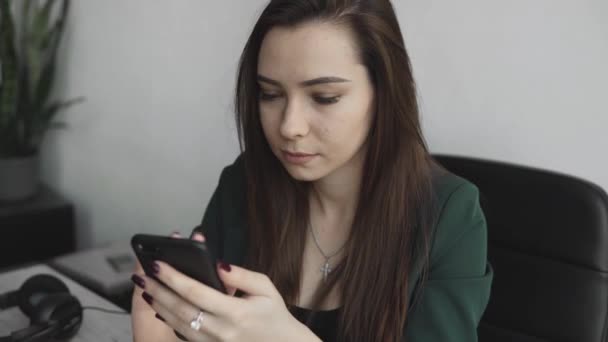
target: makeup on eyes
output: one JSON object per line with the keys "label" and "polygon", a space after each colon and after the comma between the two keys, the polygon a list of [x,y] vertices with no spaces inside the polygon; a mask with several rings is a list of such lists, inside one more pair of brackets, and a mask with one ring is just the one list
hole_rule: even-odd
{"label": "makeup on eyes", "polygon": [[[334,104],[338,102],[342,96],[340,95],[328,95],[314,94],[310,96],[316,103],[323,105],[329,105]],[[267,92],[261,90],[259,96],[261,101],[269,102],[281,97],[282,95],[281,93],[277,93]]]}

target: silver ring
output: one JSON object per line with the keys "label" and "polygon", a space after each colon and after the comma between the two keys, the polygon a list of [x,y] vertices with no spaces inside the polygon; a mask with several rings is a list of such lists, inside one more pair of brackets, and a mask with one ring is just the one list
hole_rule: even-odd
{"label": "silver ring", "polygon": [[200,309],[197,315],[190,323],[190,327],[195,330],[197,331],[200,329],[203,319],[203,311],[200,311]]}

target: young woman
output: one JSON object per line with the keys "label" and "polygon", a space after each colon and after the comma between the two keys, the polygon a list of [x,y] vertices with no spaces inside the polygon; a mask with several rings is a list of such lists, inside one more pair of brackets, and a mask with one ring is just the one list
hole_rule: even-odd
{"label": "young woman", "polygon": [[422,135],[411,67],[395,13],[389,0],[271,0],[260,17],[246,45],[240,63],[236,93],[236,114],[242,153],[232,165],[225,168],[202,221],[191,238],[203,240],[221,261],[217,269],[230,294],[223,294],[182,275],[161,261],[155,266],[165,288],[138,269],[133,279],[138,285],[133,298],[133,326],[135,341],[165,341],[175,339],[174,328],[183,340],[200,341],[477,341],[476,328],[488,302],[493,273],[486,256],[487,230],[475,185],[440,168],[429,154]]}

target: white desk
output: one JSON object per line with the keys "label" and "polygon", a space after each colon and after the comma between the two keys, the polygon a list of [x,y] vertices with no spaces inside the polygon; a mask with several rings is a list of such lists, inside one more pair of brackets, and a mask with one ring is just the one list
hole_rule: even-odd
{"label": "white desk", "polygon": [[[86,309],[83,313],[83,321],[78,333],[70,342],[123,342],[132,341],[131,319],[129,315],[112,314],[99,311]],[[45,265],[37,265],[0,274],[0,293],[18,289],[24,281],[34,274],[44,273],[54,275],[66,283],[72,294],[77,297],[83,306],[93,306],[112,310],[125,311],[115,305]],[[26,327],[29,323],[29,319],[17,308],[12,308],[0,312],[0,336],[7,336],[12,331]]]}

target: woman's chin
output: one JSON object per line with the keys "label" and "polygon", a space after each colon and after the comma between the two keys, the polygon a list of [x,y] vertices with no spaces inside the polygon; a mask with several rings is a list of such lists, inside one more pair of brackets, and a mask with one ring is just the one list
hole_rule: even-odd
{"label": "woman's chin", "polygon": [[307,182],[312,182],[322,178],[323,175],[319,173],[319,171],[314,168],[307,168],[283,162],[285,169],[291,177],[298,181]]}

